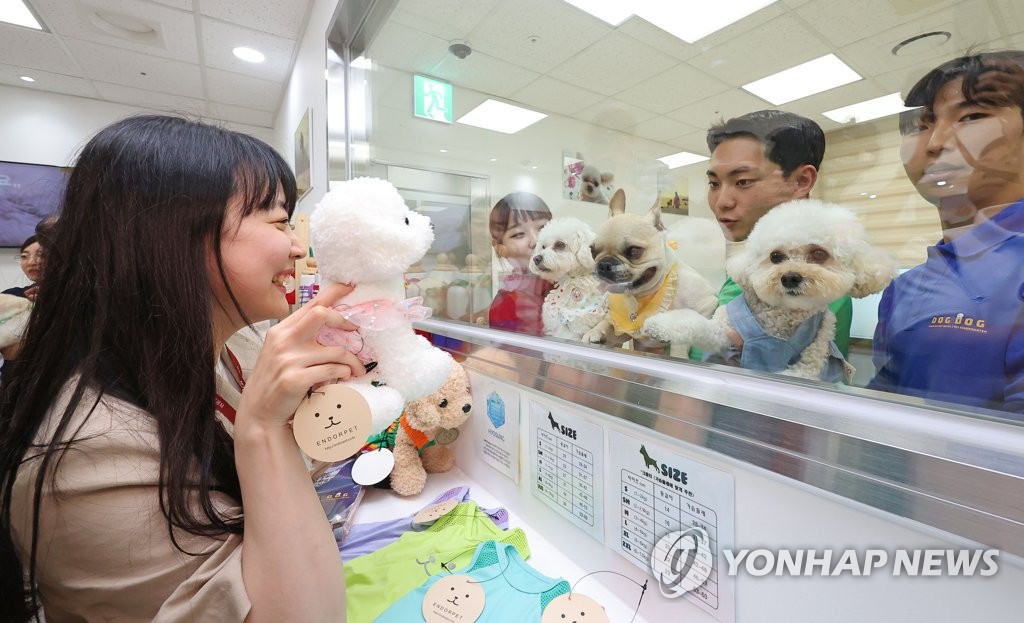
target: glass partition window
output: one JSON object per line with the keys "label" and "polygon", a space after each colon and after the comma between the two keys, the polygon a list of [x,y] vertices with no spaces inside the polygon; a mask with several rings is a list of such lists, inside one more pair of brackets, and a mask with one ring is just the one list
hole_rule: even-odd
{"label": "glass partition window", "polygon": [[410,295],[422,295],[440,318],[588,344],[657,353],[687,365],[737,366],[759,373],[805,378],[872,397],[932,404],[969,413],[1017,420],[1024,411],[1024,338],[1021,331],[1024,246],[1024,52],[1024,6],[1014,0],[867,0],[783,0],[701,6],[688,3],[609,3],[618,13],[590,9],[600,3],[536,0],[528,2],[400,0],[377,4],[389,10],[349,74],[359,109],[356,152],[347,153],[358,173],[390,178],[411,205],[433,218],[438,241],[407,281]]}

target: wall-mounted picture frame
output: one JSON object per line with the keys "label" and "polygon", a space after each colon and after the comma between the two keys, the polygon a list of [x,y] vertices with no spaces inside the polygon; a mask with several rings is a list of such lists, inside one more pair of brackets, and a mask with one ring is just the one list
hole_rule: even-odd
{"label": "wall-mounted picture frame", "polygon": [[294,132],[294,169],[297,187],[297,195],[300,200],[311,188],[311,109],[307,108]]}
{"label": "wall-mounted picture frame", "polygon": [[683,175],[675,171],[667,171],[658,174],[658,202],[663,213],[684,216],[689,215],[689,186],[688,179]]}
{"label": "wall-mounted picture frame", "polygon": [[35,227],[43,219],[58,212],[71,168],[27,163],[0,161],[0,221],[3,225],[0,229],[0,247],[20,247],[27,238],[35,233]]}
{"label": "wall-mounted picture frame", "polygon": [[581,153],[565,149],[562,155],[562,195],[564,199],[602,204],[608,204],[616,187],[613,172],[604,170],[590,162],[585,160]]}

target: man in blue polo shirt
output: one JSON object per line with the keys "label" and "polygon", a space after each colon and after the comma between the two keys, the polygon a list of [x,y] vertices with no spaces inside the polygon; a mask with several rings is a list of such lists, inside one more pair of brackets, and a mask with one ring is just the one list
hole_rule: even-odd
{"label": "man in blue polo shirt", "polygon": [[944,238],[929,250],[925,263],[898,277],[883,293],[874,340],[875,377],[868,387],[986,408],[1024,414],[1024,235],[1024,52],[1004,51],[956,58],[927,73],[909,92],[905,104],[922,108],[904,113],[900,121],[903,142],[901,152],[907,175],[922,196],[937,207]]}

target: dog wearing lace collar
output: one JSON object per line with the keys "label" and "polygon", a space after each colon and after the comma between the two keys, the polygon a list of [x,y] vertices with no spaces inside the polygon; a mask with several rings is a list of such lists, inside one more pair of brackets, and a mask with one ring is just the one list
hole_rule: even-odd
{"label": "dog wearing lace collar", "polygon": [[548,293],[543,303],[542,316],[545,335],[578,341],[608,315],[607,295],[600,290],[598,280],[593,273],[595,265],[590,246],[595,237],[593,230],[579,218],[561,217],[550,220],[539,233],[535,249],[529,263],[530,271],[548,281],[555,283],[555,288]]}

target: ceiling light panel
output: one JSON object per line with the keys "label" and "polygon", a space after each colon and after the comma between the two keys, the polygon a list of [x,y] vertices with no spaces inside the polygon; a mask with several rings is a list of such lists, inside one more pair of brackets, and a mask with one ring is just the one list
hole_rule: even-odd
{"label": "ceiling light panel", "polygon": [[743,89],[775,105],[783,104],[860,80],[862,77],[833,54],[829,54],[744,85]]}
{"label": "ceiling light panel", "polygon": [[564,0],[569,4],[573,5],[581,10],[601,19],[613,26],[617,26],[633,14],[635,3],[627,3],[620,0]]}
{"label": "ceiling light panel", "polygon": [[693,43],[736,22],[773,3],[777,0],[733,0],[717,3],[711,11],[695,2],[656,0],[638,0],[628,3],[617,0],[564,0],[568,3],[616,27],[632,15],[637,16],[687,43]]}
{"label": "ceiling light panel", "polygon": [[22,0],[0,0],[0,22],[8,23],[38,30],[43,30],[42,26],[32,12]]}
{"label": "ceiling light panel", "polygon": [[539,121],[548,115],[538,112],[490,99],[489,99],[455,121],[458,123],[509,134],[513,134]]}
{"label": "ceiling light panel", "polygon": [[668,166],[669,170],[700,162],[709,160],[710,159],[706,156],[684,151],[658,158],[658,160]]}
{"label": "ceiling light panel", "polygon": [[905,107],[900,93],[895,93],[865,101],[824,112],[823,115],[839,123],[859,123],[880,118],[913,109],[913,107]]}
{"label": "ceiling light panel", "polygon": [[695,2],[644,0],[635,9],[636,15],[674,36],[688,43],[693,43],[736,22],[761,9],[774,3],[777,0],[732,0],[716,3],[713,9],[704,8]]}

